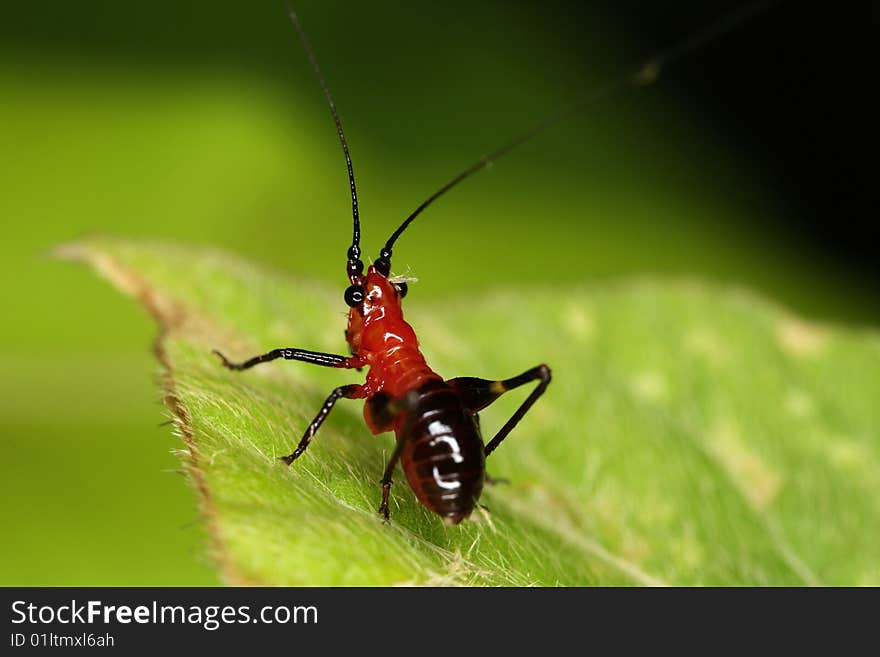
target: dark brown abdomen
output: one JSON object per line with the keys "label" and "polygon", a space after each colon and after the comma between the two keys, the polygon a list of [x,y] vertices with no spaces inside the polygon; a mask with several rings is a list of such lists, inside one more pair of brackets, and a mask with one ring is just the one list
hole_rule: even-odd
{"label": "dark brown abdomen", "polygon": [[469,515],[476,505],[483,488],[485,465],[484,446],[479,432],[471,415],[465,408],[457,392],[442,381],[429,381],[419,388],[413,406],[400,424],[398,439],[404,441],[401,454],[401,465],[413,490],[420,502],[452,524],[457,524]]}

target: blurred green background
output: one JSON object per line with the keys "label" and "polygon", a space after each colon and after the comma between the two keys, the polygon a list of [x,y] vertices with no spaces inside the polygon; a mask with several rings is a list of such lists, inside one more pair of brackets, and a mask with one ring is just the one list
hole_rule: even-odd
{"label": "blurred green background", "polygon": [[[191,491],[176,471],[175,440],[163,423],[150,347],[156,329],[145,312],[85,270],[48,258],[52,246],[91,232],[215,244],[267,264],[339,284],[341,296],[350,217],[344,166],[326,106],[280,3],[116,3],[91,1],[16,8],[0,28],[0,215],[3,219],[4,321],[0,327],[3,460],[0,470],[3,534],[0,585],[189,585],[219,583],[207,559]],[[693,275],[754,288],[809,317],[874,325],[880,318],[876,290],[858,269],[800,239],[797,221],[812,204],[746,124],[738,123],[687,75],[672,72],[654,87],[606,101],[525,146],[439,202],[397,244],[395,266],[420,278],[413,295],[466,301],[468,290],[551,282],[562,284],[647,273]],[[697,3],[675,3],[667,9],[637,9],[628,19],[602,5],[563,3],[341,3],[301,1],[296,4],[339,106],[353,155],[368,257],[416,204],[460,169],[568,99],[704,23],[719,11]],[[725,76],[713,73],[712,57],[733,60],[748,46],[748,32],[727,37],[698,60],[720,88]],[[751,71],[743,70],[734,83],[748,87]]]}

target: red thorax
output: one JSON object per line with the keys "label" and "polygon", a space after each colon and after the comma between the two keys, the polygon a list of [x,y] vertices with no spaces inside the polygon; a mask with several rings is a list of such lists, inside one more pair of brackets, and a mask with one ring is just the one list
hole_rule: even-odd
{"label": "red thorax", "polygon": [[367,396],[384,391],[396,399],[430,379],[442,380],[426,363],[418,347],[418,340],[412,327],[404,320],[400,297],[397,290],[387,277],[376,271],[375,266],[370,266],[363,281],[365,296],[363,304],[350,310],[346,336],[353,354],[369,369],[365,384]]}

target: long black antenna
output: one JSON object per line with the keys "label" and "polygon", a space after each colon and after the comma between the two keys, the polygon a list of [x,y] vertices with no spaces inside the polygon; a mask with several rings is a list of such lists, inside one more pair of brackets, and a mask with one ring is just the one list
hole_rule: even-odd
{"label": "long black antenna", "polygon": [[483,157],[456,176],[423,201],[392,234],[381,253],[376,265],[390,269],[390,259],[393,245],[414,219],[437,199],[472,175],[484,169],[520,145],[538,135],[583,108],[624,88],[644,86],[655,82],[664,67],[698,50],[745,23],[752,18],[780,4],[782,0],[760,0],[739,7],[670,47],[649,57],[636,69],[612,82],[600,87],[569,103],[535,124],[532,128]]}
{"label": "long black antenna", "polygon": [[363,264],[360,259],[360,226],[357,193],[352,163],[348,146],[334,100],[320,68],[314,51],[307,36],[304,31],[296,14],[292,7],[288,5],[288,14],[293,25],[298,33],[303,47],[323,92],[335,124],[339,140],[343,150],[346,162],[352,201],[353,231],[352,244],[347,253],[348,261],[347,271],[352,283],[359,278],[363,268]]}

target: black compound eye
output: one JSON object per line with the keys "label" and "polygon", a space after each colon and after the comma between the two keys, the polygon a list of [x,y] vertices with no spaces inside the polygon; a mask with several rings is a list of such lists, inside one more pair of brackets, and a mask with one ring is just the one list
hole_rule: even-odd
{"label": "black compound eye", "polygon": [[363,303],[365,296],[365,292],[363,287],[359,285],[351,285],[345,290],[344,297],[346,304],[350,307],[357,307]]}
{"label": "black compound eye", "polygon": [[408,286],[406,282],[400,282],[398,283],[394,283],[394,286],[399,294],[400,298],[404,298],[408,292]]}

